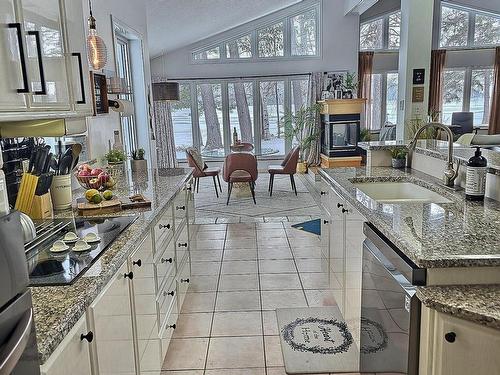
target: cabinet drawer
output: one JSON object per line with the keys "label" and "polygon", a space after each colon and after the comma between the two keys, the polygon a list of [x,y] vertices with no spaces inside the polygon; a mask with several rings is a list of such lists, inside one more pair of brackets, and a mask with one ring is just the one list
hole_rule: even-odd
{"label": "cabinet drawer", "polygon": [[321,203],[324,209],[330,214],[332,219],[337,218],[341,216],[341,209],[344,204],[344,200],[339,196],[327,182],[322,181],[321,186]]}
{"label": "cabinet drawer", "polygon": [[170,275],[174,275],[176,270],[176,262],[174,246],[175,246],[175,242],[171,241],[161,255],[156,260],[154,264],[155,276],[156,290],[159,292],[165,282],[166,277]]}
{"label": "cabinet drawer", "polygon": [[154,226],[155,250],[155,252],[160,252],[164,249],[164,244],[167,243],[168,238],[172,236],[174,232],[174,222],[173,218],[172,205],[169,205],[164,213],[157,221]]}
{"label": "cabinet drawer", "polygon": [[176,226],[176,230],[180,227],[180,223],[187,218],[187,198],[186,191],[187,190],[183,189],[175,196],[173,204],[173,208]]}
{"label": "cabinet drawer", "polygon": [[190,284],[191,276],[191,264],[190,259],[189,255],[185,258],[180,267],[180,272],[179,270],[177,278],[178,286],[178,310],[182,312],[182,306],[187,292]]}
{"label": "cabinet drawer", "polygon": [[87,328],[86,318],[84,314],[79,320],[59,345],[51,356],[41,367],[41,373],[44,375],[64,375],[68,374],[81,375],[87,375],[91,373],[91,364],[89,346],[89,342],[84,338],[82,339],[81,335],[86,335],[88,340],[93,341],[93,331],[91,334]]}
{"label": "cabinet drawer", "polygon": [[160,293],[157,300],[157,307],[159,319],[159,329],[161,330],[165,323],[168,313],[171,309],[173,304],[177,304],[177,295],[176,284],[175,280],[173,276],[169,276],[165,287]]}
{"label": "cabinet drawer", "polygon": [[176,239],[175,244],[175,255],[177,263],[180,263],[185,257],[188,252],[189,248],[188,228],[187,225],[184,225]]}
{"label": "cabinet drawer", "polygon": [[161,350],[162,358],[165,358],[171,338],[177,326],[178,312],[177,308],[177,304],[173,304],[172,308],[167,315],[166,324],[160,328],[161,346]]}

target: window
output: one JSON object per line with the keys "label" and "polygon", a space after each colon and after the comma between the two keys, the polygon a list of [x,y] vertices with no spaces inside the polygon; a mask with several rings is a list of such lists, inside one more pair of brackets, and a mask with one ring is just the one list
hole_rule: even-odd
{"label": "window", "polygon": [[312,56],[316,55],[316,44],[317,26],[316,22],[317,20],[316,9],[313,9],[305,13],[295,16],[291,18],[291,54],[294,56]]}
{"label": "window", "polygon": [[226,43],[226,49],[227,59],[249,58],[253,57],[252,56],[252,52],[251,37],[252,36],[248,35]]}
{"label": "window", "polygon": [[220,63],[228,60],[247,59],[253,61],[278,58],[306,58],[320,56],[320,4],[319,0],[313,5],[298,11],[291,12],[287,15],[278,17],[269,23],[256,26],[254,30],[246,31],[246,35],[234,37],[192,50],[192,62],[197,63]]}
{"label": "window", "polygon": [[490,110],[493,92],[494,81],[493,76],[493,69],[473,69],[471,75],[471,89],[469,111],[474,112],[474,124],[477,125],[489,123]]}
{"label": "window", "polygon": [[457,48],[466,47],[476,47],[493,46],[500,43],[500,15],[493,14],[444,3],[441,7],[440,34],[440,47],[453,47]]}
{"label": "window", "polygon": [[397,120],[398,94],[398,73],[394,72],[390,72],[386,73],[372,74],[371,98],[370,109],[370,118],[368,122],[370,130],[377,130],[387,124],[396,124]]}
{"label": "window", "polygon": [[185,150],[193,145],[192,121],[191,102],[191,91],[190,84],[179,84],[180,100],[178,101],[171,102],[171,114],[173,126],[174,140],[176,148],[176,155],[177,159],[185,159]]}
{"label": "window", "polygon": [[229,120],[231,129],[236,128],[239,138],[243,142],[254,143],[253,130],[253,82],[236,82],[228,84],[229,94]]}
{"label": "window", "polygon": [[[302,79],[298,80],[291,80],[291,94],[292,98],[291,105],[291,112],[295,114],[299,110],[308,106],[308,102],[309,80],[307,79]],[[294,138],[292,141],[292,145],[294,146],[298,144],[297,139]]]}
{"label": "window", "polygon": [[284,55],[284,23],[280,22],[272,26],[267,27],[258,31],[258,51],[259,57],[278,57]]}
{"label": "window", "polygon": [[203,155],[208,156],[217,157],[225,155],[223,140],[222,98],[222,89],[221,84],[202,83],[197,86],[197,94],[199,113],[199,133],[201,136],[201,150]]}
{"label": "window", "polygon": [[285,142],[284,125],[281,118],[284,116],[284,97],[285,85],[284,81],[264,81],[260,83],[261,107],[261,129],[262,149],[263,153],[275,153],[281,155],[285,154]]}
{"label": "window", "polygon": [[400,43],[401,11],[388,14],[380,18],[361,23],[360,28],[360,50],[374,50],[399,49]]}
{"label": "window", "polygon": [[442,112],[442,121],[446,124],[451,124],[452,112],[458,112],[463,111],[465,82],[465,70],[448,70],[443,73],[443,89]]}

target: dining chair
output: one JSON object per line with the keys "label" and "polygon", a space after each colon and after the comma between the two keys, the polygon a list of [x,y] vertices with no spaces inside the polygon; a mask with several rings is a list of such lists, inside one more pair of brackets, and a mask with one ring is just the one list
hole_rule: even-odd
{"label": "dining chair", "polygon": [[272,196],[274,181],[275,174],[288,175],[290,176],[291,186],[297,197],[297,192],[296,185],[294,179],[294,175],[296,171],[300,150],[300,146],[296,146],[291,149],[285,157],[283,161],[280,165],[268,165],[268,172],[270,176],[268,190],[270,192],[270,196]]}
{"label": "dining chair", "polygon": [[220,191],[222,191],[219,175],[222,170],[218,167],[209,168],[204,161],[200,153],[194,148],[186,148],[186,155],[189,166],[193,168],[194,188],[195,192],[199,192],[199,186],[200,178],[208,177],[212,177],[217,198],[219,197],[219,193],[217,187],[216,178],[218,183]]}
{"label": "dining chair", "polygon": [[254,204],[256,204],[255,193],[255,183],[258,177],[257,160],[255,156],[249,153],[232,153],[226,157],[223,169],[223,180],[228,183],[228,197],[226,203],[228,206],[234,182],[235,183],[248,183],[251,191]]}

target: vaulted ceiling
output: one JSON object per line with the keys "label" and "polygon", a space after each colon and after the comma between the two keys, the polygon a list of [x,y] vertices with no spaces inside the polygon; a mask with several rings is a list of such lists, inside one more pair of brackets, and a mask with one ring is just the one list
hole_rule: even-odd
{"label": "vaulted ceiling", "polygon": [[303,0],[147,0],[148,16],[148,38],[151,57],[155,57],[165,52],[172,51],[223,31],[227,30],[299,2]]}

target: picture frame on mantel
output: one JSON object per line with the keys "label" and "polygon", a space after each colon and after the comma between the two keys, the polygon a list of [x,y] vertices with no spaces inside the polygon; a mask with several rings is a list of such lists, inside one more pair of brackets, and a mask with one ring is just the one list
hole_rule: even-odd
{"label": "picture frame on mantel", "polygon": [[107,90],[107,84],[106,75],[97,73],[90,72],[93,102],[94,116],[101,114],[105,114],[109,113],[109,108]]}

